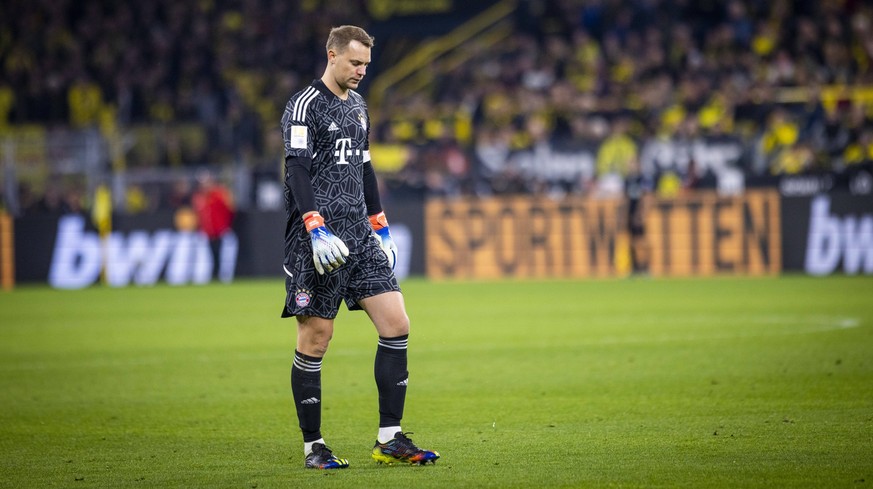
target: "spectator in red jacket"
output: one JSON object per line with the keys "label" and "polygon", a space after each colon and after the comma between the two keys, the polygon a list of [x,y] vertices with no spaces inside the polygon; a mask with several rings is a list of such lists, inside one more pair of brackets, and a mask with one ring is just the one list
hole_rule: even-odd
{"label": "spectator in red jacket", "polygon": [[232,226],[235,213],[231,192],[225,187],[216,181],[213,175],[207,169],[198,174],[198,188],[192,198],[193,207],[198,219],[199,230],[207,237],[212,257],[212,276],[217,276],[222,282],[229,282],[233,277],[236,260],[237,247],[237,239],[233,231]]}

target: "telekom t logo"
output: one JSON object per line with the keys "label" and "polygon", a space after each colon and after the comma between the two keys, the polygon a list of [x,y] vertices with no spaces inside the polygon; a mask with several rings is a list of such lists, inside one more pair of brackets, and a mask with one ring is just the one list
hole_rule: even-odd
{"label": "telekom t logo", "polygon": [[335,143],[336,150],[334,154],[337,159],[337,164],[346,164],[350,163],[345,158],[352,155],[351,142],[351,138],[338,138]]}

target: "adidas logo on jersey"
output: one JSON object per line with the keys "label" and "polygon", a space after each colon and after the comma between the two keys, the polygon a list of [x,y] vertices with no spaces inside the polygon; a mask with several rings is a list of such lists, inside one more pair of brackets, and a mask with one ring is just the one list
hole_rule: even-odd
{"label": "adidas logo on jersey", "polygon": [[305,405],[312,405],[317,404],[321,401],[317,398],[313,397],[311,397],[300,402],[300,404]]}
{"label": "adidas logo on jersey", "polygon": [[328,128],[329,133],[330,132],[337,131],[339,130],[339,127],[334,123],[336,122],[331,122]]}

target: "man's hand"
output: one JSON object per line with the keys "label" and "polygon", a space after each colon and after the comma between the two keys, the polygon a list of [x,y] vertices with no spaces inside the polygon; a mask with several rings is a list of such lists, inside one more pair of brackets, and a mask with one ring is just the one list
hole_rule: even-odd
{"label": "man's hand", "polygon": [[313,259],[316,270],[320,275],[324,275],[325,271],[330,272],[338,268],[346,262],[345,257],[349,256],[349,250],[342,240],[331,233],[324,225],[324,220],[319,213],[313,211],[304,215],[304,221],[307,230],[310,234],[313,253]]}
{"label": "man's hand", "polygon": [[389,227],[384,212],[370,216],[369,219],[374,232],[374,236],[378,241],[389,262],[392,269],[395,267],[398,249],[390,234]]}

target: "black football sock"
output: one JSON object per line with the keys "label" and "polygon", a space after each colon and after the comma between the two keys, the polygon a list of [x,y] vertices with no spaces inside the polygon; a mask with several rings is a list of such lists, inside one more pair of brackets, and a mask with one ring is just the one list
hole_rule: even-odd
{"label": "black football sock", "polygon": [[299,423],[303,436],[304,442],[311,442],[323,438],[320,431],[321,417],[321,370],[322,358],[311,357],[296,351],[291,373],[291,385]]}
{"label": "black football sock", "polygon": [[375,380],[377,385],[379,396],[380,427],[399,426],[403,415],[408,380],[407,359],[407,353],[408,335],[404,335],[393,338],[379,338],[374,367]]}

